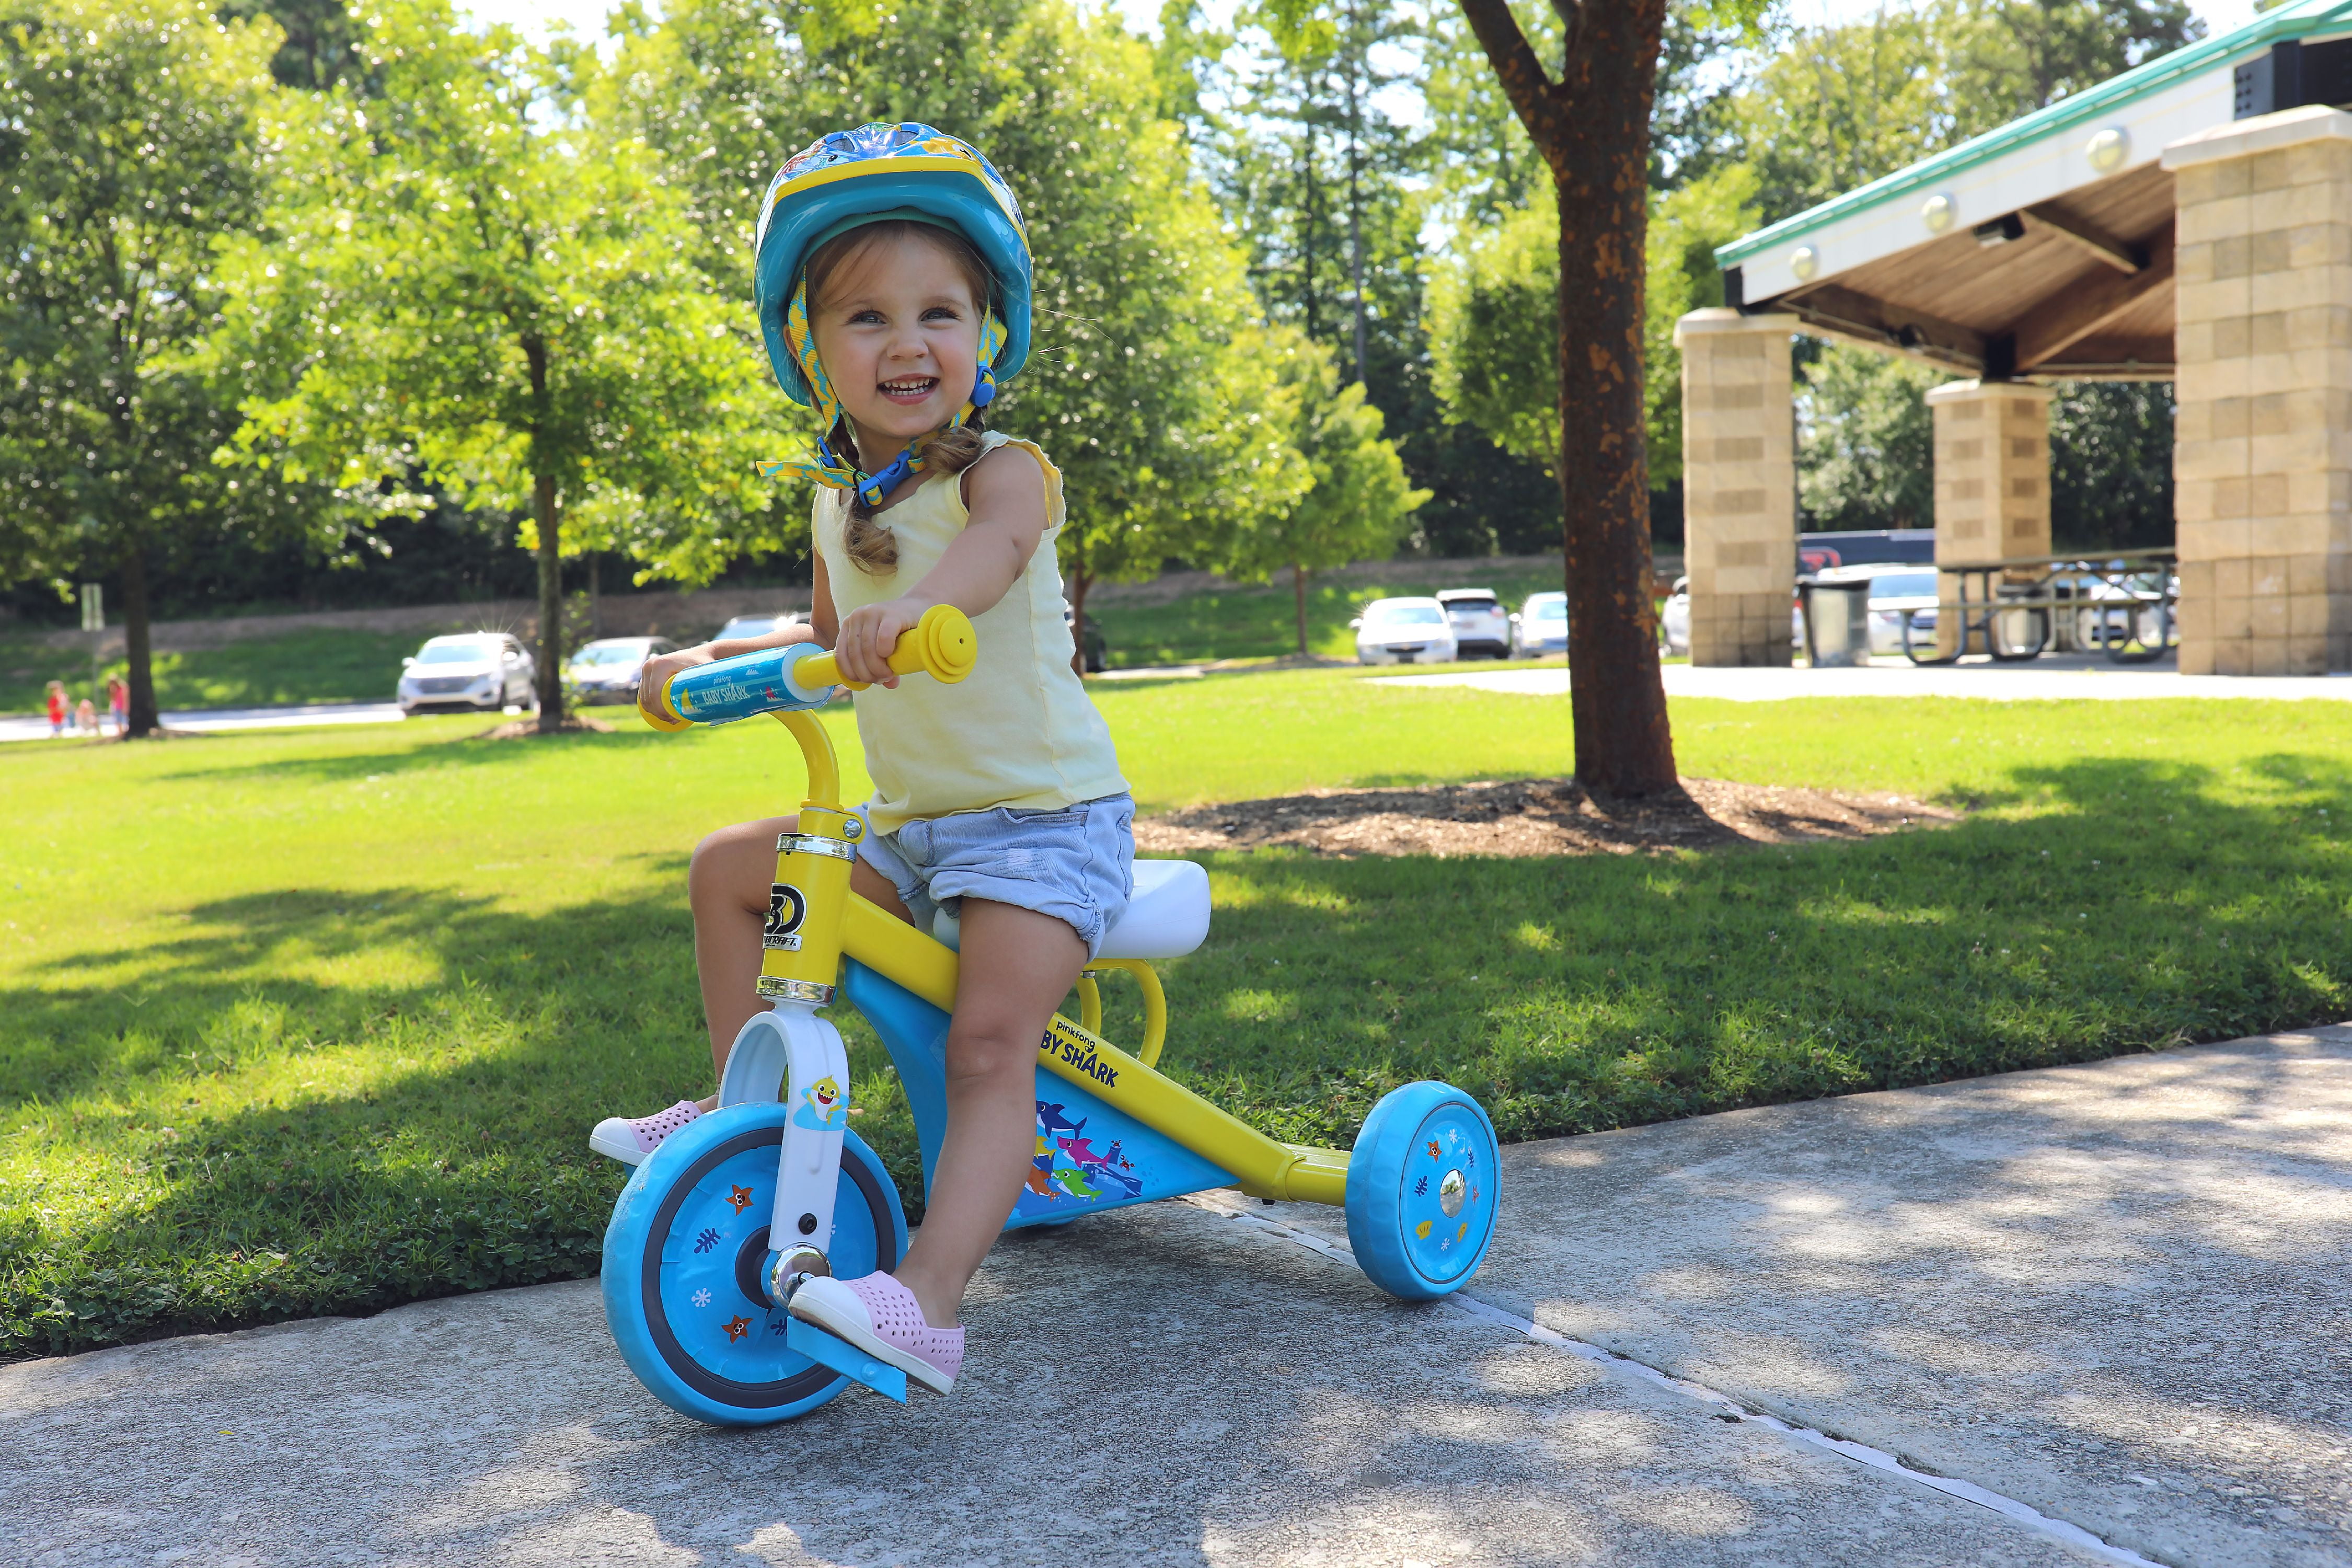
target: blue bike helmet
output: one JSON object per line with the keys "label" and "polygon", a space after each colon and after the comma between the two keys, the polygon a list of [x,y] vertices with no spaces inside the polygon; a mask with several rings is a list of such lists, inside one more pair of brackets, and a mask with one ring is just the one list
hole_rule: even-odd
{"label": "blue bike helmet", "polygon": [[1032,313],[1032,260],[1018,202],[1002,176],[976,149],[926,124],[870,124],[828,134],[788,160],[772,179],[763,202],[755,241],[754,297],[767,353],[781,388],[794,404],[818,409],[826,430],[814,459],[762,465],[764,474],[798,473],[832,486],[855,489],[875,505],[901,479],[922,466],[910,448],[873,477],[839,459],[829,441],[842,411],[817,358],[808,323],[804,267],[818,245],[865,223],[907,218],[954,229],[974,247],[993,274],[993,299],[984,302],[979,378],[971,402],[952,423],[961,424],[992,399],[997,385],[1021,370],[1028,354]]}

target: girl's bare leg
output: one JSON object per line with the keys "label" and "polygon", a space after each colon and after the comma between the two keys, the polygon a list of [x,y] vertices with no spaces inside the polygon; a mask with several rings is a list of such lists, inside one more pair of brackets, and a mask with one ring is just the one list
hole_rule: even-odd
{"label": "girl's bare leg", "polygon": [[[770,1006],[755,991],[763,955],[761,938],[776,868],[778,835],[796,831],[796,816],[782,816],[734,825],[710,834],[696,847],[688,872],[689,902],[694,920],[697,964],[717,1082],[740,1030],[753,1015]],[[862,859],[852,867],[852,889],[901,920],[912,921],[891,885]],[[716,1092],[698,1103],[706,1111],[716,1108]]]}
{"label": "girl's bare leg", "polygon": [[960,984],[946,1048],[947,1128],[932,1178],[926,1218],[896,1277],[914,1293],[929,1326],[954,1327],[965,1286],[1002,1230],[1034,1159],[1036,1106],[1034,1090],[1039,1044],[1052,1016],[1086,964],[1086,946],[1065,921],[1014,906],[967,897],[961,904]]}

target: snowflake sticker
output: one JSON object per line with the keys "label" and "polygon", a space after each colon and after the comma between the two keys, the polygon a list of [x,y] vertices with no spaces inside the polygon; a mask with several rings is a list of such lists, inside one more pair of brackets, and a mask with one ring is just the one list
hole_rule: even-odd
{"label": "snowflake sticker", "polygon": [[707,1289],[697,1289],[691,1299],[692,1304],[698,1308],[706,1308],[711,1303],[712,1293]]}

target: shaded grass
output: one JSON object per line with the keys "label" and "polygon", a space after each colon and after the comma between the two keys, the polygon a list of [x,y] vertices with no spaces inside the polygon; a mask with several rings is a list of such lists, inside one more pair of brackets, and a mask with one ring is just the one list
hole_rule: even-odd
{"label": "shaded grass", "polygon": [[[1129,602],[1090,603],[1088,614],[1106,633],[1108,664],[1113,668],[1140,668],[1230,658],[1274,657],[1297,652],[1296,600],[1287,578],[1267,586],[1220,588],[1192,593],[1160,605]],[[1491,571],[1472,562],[1429,588],[1402,584],[1345,585],[1307,582],[1308,651],[1331,657],[1354,657],[1354,635],[1346,624],[1374,598],[1434,593],[1436,586],[1492,588],[1514,610],[1528,594],[1561,588],[1559,567],[1542,571]]]}
{"label": "shaded grass", "polygon": [[[391,701],[399,677],[401,658],[416,652],[424,634],[310,629],[192,652],[155,654],[152,661],[159,707],[171,710],[355,700]],[[104,678],[127,673],[121,658],[104,663],[94,686],[88,652],[44,647],[27,637],[0,642],[0,712],[31,712],[42,707],[47,679],[63,679],[75,700],[87,694],[105,718]]]}
{"label": "shaded grass", "polygon": [[[6,749],[0,764],[12,825],[0,862],[0,1349],[22,1355],[594,1272],[604,1222],[625,1173],[583,1148],[598,1116],[648,1110],[709,1086],[682,885],[687,852],[708,826],[782,808],[799,790],[798,763],[772,725],[665,738],[641,731],[483,743],[478,718],[126,747]],[[1218,921],[1201,952],[1166,968],[1175,1018],[1166,1061],[1176,1076],[1280,1137],[1346,1144],[1378,1094],[1409,1078],[1442,1075],[1483,1096],[1511,1139],[2152,1048],[2343,1016],[2352,974],[2351,873],[2338,825],[2352,809],[2352,719],[2335,702],[2010,704],[1885,700],[1675,706],[1687,773],[1934,795],[1975,808],[1960,826],[1846,846],[1548,861],[1325,860],[1286,851],[1209,856]],[[1303,673],[1097,689],[1145,808],[1307,787],[1556,773],[1567,765],[1565,703]],[[910,1195],[919,1192],[911,1125],[886,1059],[855,1016],[847,1017],[858,1120]],[[853,789],[865,782],[847,714],[828,714]],[[1111,986],[1111,1034],[1132,1038],[1131,992]]]}

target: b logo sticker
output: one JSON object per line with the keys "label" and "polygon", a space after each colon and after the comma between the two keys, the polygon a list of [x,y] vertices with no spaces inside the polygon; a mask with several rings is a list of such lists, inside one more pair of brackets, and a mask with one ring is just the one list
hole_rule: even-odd
{"label": "b logo sticker", "polygon": [[770,903],[763,928],[762,943],[764,949],[794,952],[800,951],[802,943],[799,931],[806,913],[805,899],[799,889],[787,884],[772,884]]}

